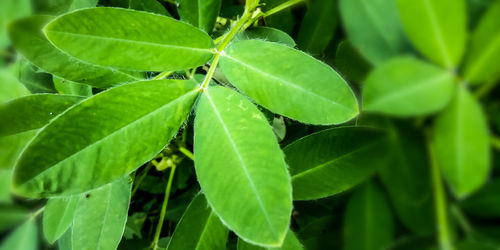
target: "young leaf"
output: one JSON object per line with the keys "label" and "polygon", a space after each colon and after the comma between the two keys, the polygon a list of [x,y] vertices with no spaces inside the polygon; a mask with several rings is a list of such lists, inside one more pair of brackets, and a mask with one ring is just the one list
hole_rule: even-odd
{"label": "young leaf", "polygon": [[72,224],[75,211],[80,198],[79,194],[74,196],[63,197],[57,198],[51,198],[47,203],[43,215],[43,231],[45,236],[49,243],[53,244],[57,240],[68,230]]}
{"label": "young leaf", "polygon": [[463,85],[458,87],[454,98],[450,104],[436,119],[434,126],[434,135],[436,156],[444,175],[448,182],[451,188],[460,199],[479,189],[485,182],[489,174],[490,166],[490,161],[489,134],[487,122],[480,105]]}
{"label": "young leaf", "polygon": [[472,35],[471,40],[470,50],[467,55],[465,62],[465,68],[464,70],[465,78],[472,83],[479,83],[496,78],[496,77],[500,76],[500,67],[496,60],[500,57],[500,2],[497,1],[488,8],[490,8],[481,20],[479,24],[475,29]]}
{"label": "young leaf", "polygon": [[194,82],[177,80],[157,80],[155,81],[144,81],[120,86],[97,94],[74,106],[56,118],[39,132],[23,153],[16,166],[13,179],[13,187],[18,194],[30,197],[48,197],[56,195],[67,195],[81,193],[101,186],[131,172],[158,154],[176,133],[190,111],[198,92]]}
{"label": "young leaf", "polygon": [[303,19],[298,34],[298,44],[300,48],[315,55],[319,55],[323,52],[330,42],[335,34],[337,23],[337,0],[317,0],[311,2]]}
{"label": "young leaf", "polygon": [[341,127],[322,131],[302,138],[296,141],[284,148],[287,163],[290,165],[290,171],[292,176],[293,192],[293,196],[294,200],[313,200],[333,195],[344,191],[360,183],[371,175],[385,162],[385,158],[383,148],[384,134],[377,130],[364,127]]}
{"label": "young leaf", "polygon": [[466,7],[465,0],[421,0],[417,1],[405,0],[397,0],[400,13],[406,33],[417,50],[432,61],[449,69],[455,67],[460,63],[465,47],[467,32]]}
{"label": "young leaf", "polygon": [[221,8],[221,0],[177,0],[177,8],[179,15],[182,20],[195,26],[208,33],[211,33],[213,29]]}
{"label": "young leaf", "polygon": [[187,69],[201,65],[210,60],[212,56],[213,41],[206,33],[194,27],[169,17],[127,9],[113,8],[91,8],[69,13],[58,17],[48,24],[43,30],[47,37],[56,47],[73,56],[88,62],[96,64],[130,70],[149,71],[166,71]]}
{"label": "young leaf", "polygon": [[38,244],[37,225],[33,219],[28,219],[24,224],[20,226],[3,240],[3,241],[0,245],[0,250],[38,250]]}
{"label": "young leaf", "polygon": [[277,247],[265,248],[250,244],[239,238],[237,244],[237,250],[290,250],[303,250],[304,248],[293,232],[294,231],[288,230],[288,232],[284,241],[281,247]]}
{"label": "young leaf", "polygon": [[390,60],[376,68],[369,74],[364,83],[363,96],[363,107],[365,111],[372,111],[397,116],[412,116],[429,114],[440,110],[445,107],[452,97],[454,93],[454,88],[455,84],[453,75],[447,71],[435,66],[411,57],[401,57]]}
{"label": "young leaf", "polygon": [[202,194],[198,194],[192,201],[184,213],[171,238],[168,245],[167,250],[200,249],[225,249],[226,243],[228,236],[228,231],[217,216],[213,213],[211,208],[209,207],[205,198]]}
{"label": "young leaf", "polygon": [[92,191],[79,199],[75,213],[71,230],[72,239],[71,240],[73,249],[116,249],[122,237],[124,231],[128,213],[131,193],[131,184],[128,176],[124,176],[114,182]]}
{"label": "young leaf", "polygon": [[340,0],[339,7],[344,28],[350,41],[368,61],[375,65],[379,64],[393,57],[409,51],[409,47],[398,14],[397,7],[393,0]]}
{"label": "young leaf", "polygon": [[4,121],[8,121],[10,122],[0,123],[0,136],[7,136],[24,132],[31,130],[38,129],[46,125],[51,120],[59,114],[70,107],[84,99],[83,97],[79,96],[44,94],[36,94],[22,97],[11,101],[5,104],[0,106],[0,119]]}
{"label": "young leaf", "polygon": [[250,101],[238,93],[223,87],[213,87],[204,92],[197,107],[194,129],[194,149],[196,173],[203,192],[214,211],[228,227],[240,237],[255,244],[268,247],[281,246],[289,226],[292,203],[290,179],[283,156],[272,130],[265,117]]}
{"label": "young leaf", "polygon": [[329,66],[304,53],[284,45],[256,40],[244,40],[233,43],[222,55],[220,63],[222,70],[232,84],[258,103],[273,112],[305,123],[316,124],[339,124],[347,121],[358,115],[358,107],[356,98],[347,83]]}
{"label": "young leaf", "polygon": [[8,101],[22,96],[29,95],[30,93],[14,76],[7,71],[5,70],[0,70],[0,105],[3,104]]}
{"label": "young leaf", "polygon": [[369,182],[354,193],[351,197],[347,205],[344,218],[344,229],[343,233],[344,241],[344,249],[349,250],[361,250],[384,249],[391,243],[394,237],[395,229],[394,223],[390,207],[384,194],[375,184]]}
{"label": "young leaf", "polygon": [[271,42],[280,43],[286,45],[290,47],[295,47],[296,44],[292,37],[286,33],[280,30],[274,28],[268,27],[259,27],[255,28],[249,29],[239,34],[242,34],[237,38],[244,39],[259,39]]}
{"label": "young leaf", "polygon": [[87,63],[70,56],[56,48],[47,40],[41,30],[54,17],[48,16],[32,16],[27,18],[21,19],[13,23],[9,27],[9,33],[13,44],[17,51],[32,63],[43,70],[51,73],[62,78],[77,82],[87,83],[96,87],[103,88],[111,86],[117,83],[129,82],[137,80],[137,78],[129,74],[107,67],[99,66]]}
{"label": "young leaf", "polygon": [[474,215],[475,217],[486,218],[500,218],[500,201],[499,197],[498,190],[500,190],[500,178],[497,178],[486,184],[481,190],[469,197],[461,203],[461,207],[470,215]]}

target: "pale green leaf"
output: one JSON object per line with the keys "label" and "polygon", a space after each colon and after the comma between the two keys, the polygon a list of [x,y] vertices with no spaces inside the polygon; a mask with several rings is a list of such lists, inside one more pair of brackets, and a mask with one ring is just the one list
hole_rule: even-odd
{"label": "pale green leaf", "polygon": [[33,16],[16,21],[10,25],[9,31],[13,44],[17,51],[32,63],[43,70],[51,73],[62,78],[77,82],[87,83],[100,88],[108,87],[115,84],[137,80],[137,78],[129,74],[107,67],[98,66],[84,62],[68,55],[54,47],[45,37],[41,30],[54,17],[48,16]]}
{"label": "pale green leaf", "polygon": [[407,57],[400,57],[389,60],[385,63],[378,66],[368,75],[364,83],[363,96],[363,109],[366,111],[372,111],[397,116],[412,116],[429,114],[440,110],[446,106],[453,96],[455,83],[453,75],[449,72],[438,67],[415,58]]}
{"label": "pale green leaf", "polygon": [[6,237],[0,245],[0,250],[34,250],[38,249],[38,242],[37,227],[36,223],[33,219],[29,219],[23,224],[17,228],[11,234]]}
{"label": "pale green leaf", "polygon": [[192,201],[184,213],[169,242],[167,249],[172,250],[197,249],[198,250],[225,249],[226,243],[228,236],[228,231],[217,216],[212,211],[205,198],[202,194],[198,194]]}
{"label": "pale green leaf", "polygon": [[128,176],[124,176],[115,181],[100,188],[92,191],[79,199],[73,221],[71,236],[72,250],[89,249],[103,250],[110,249],[116,249],[122,237],[126,223],[131,195],[131,184]]}
{"label": "pale green leaf", "polygon": [[335,34],[337,23],[337,0],[317,0],[310,3],[300,27],[298,34],[298,44],[300,48],[315,55],[320,55],[327,47]]}
{"label": "pale green leaf", "polygon": [[213,29],[221,8],[221,0],[177,0],[177,8],[179,15],[182,20],[195,26],[208,33],[211,33]]}
{"label": "pale green leaf", "polygon": [[22,96],[29,95],[30,93],[14,76],[7,71],[5,70],[0,70],[0,104],[2,104],[8,101]]}
{"label": "pale green leaf", "polygon": [[228,227],[240,237],[250,242],[263,246],[281,246],[289,226],[292,203],[290,179],[283,156],[272,130],[265,117],[248,99],[236,92],[223,87],[214,87],[207,90],[202,95],[197,108],[194,129],[194,149],[196,173],[203,192],[214,211]]}
{"label": "pale green leaf", "polygon": [[305,123],[316,124],[336,124],[345,122],[355,117],[358,113],[357,101],[351,89],[340,75],[327,65],[302,52],[281,44],[255,40],[244,40],[233,43],[222,55],[220,63],[222,70],[231,83],[259,104],[273,112]]}
{"label": "pale green leaf", "polygon": [[120,86],[100,93],[81,102],[55,118],[52,122],[41,130],[24,151],[16,166],[13,181],[14,190],[21,195],[32,197],[47,197],[57,195],[67,195],[81,193],[111,182],[118,177],[129,173],[158,154],[177,132],[189,113],[198,93],[194,82],[178,80],[155,80],[138,82]]}
{"label": "pale green leaf", "polygon": [[360,183],[369,177],[385,163],[384,146],[385,137],[383,133],[375,129],[364,127],[343,127],[325,130],[302,138],[296,141],[284,148],[287,163],[289,164],[292,177],[293,191],[294,200],[313,200],[333,195],[344,191]]}
{"label": "pale green leaf", "polygon": [[472,35],[470,49],[466,57],[464,70],[465,78],[472,83],[481,83],[485,81],[492,80],[500,76],[500,66],[497,61],[500,56],[500,2],[497,1],[491,5],[475,29]]}
{"label": "pale green leaf", "polygon": [[281,247],[277,247],[265,248],[250,244],[239,238],[237,244],[237,250],[290,250],[300,250],[304,249],[304,248],[293,232],[293,231],[289,230],[283,243]]}
{"label": "pale green leaf", "polygon": [[467,36],[467,17],[465,0],[421,0],[417,1],[409,0],[396,0],[406,33],[417,50],[432,61],[449,69],[457,66],[460,62],[464,53]]}
{"label": "pale green leaf", "polygon": [[474,98],[464,86],[458,87],[454,98],[450,104],[436,119],[434,126],[434,134],[436,157],[446,179],[451,188],[457,196],[461,198],[468,195],[481,187],[485,182],[488,177],[490,169],[490,164],[489,131],[486,118],[479,103]]}
{"label": "pale green leaf", "polygon": [[286,33],[280,30],[274,28],[268,27],[255,27],[257,28],[248,29],[241,33],[240,32],[237,38],[242,39],[259,39],[271,42],[280,43],[294,48],[296,44],[292,37]]}
{"label": "pale green leaf", "polygon": [[349,40],[369,62],[375,65],[379,64],[395,56],[409,52],[409,47],[408,42],[405,36],[394,0],[340,0],[339,7],[343,25]]}
{"label": "pale green leaf", "polygon": [[50,41],[58,48],[84,61],[101,65],[130,70],[155,71],[166,71],[187,69],[202,65],[211,59],[212,55],[213,41],[206,33],[196,28],[172,18],[150,13],[126,9],[101,7],[97,8],[85,9],[69,13],[58,17],[48,24],[43,30]]}
{"label": "pale green leaf", "polygon": [[353,194],[348,203],[345,211],[343,232],[344,246],[344,250],[363,250],[384,249],[390,245],[394,239],[395,227],[390,206],[381,189],[372,183],[367,183]]}
{"label": "pale green leaf", "polygon": [[49,199],[46,205],[43,215],[43,230],[45,237],[49,243],[53,243],[61,237],[68,229],[72,225],[74,213],[80,197],[78,194],[74,196],[63,197],[53,198]]}
{"label": "pale green leaf", "polygon": [[60,94],[75,95],[89,97],[87,96],[92,96],[92,88],[90,85],[82,84],[75,82],[70,81],[56,76],[54,76],[53,80],[55,88]]}

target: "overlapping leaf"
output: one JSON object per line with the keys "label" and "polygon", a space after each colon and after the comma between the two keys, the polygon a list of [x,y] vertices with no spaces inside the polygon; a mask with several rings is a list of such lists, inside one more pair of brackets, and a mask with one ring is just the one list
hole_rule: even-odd
{"label": "overlapping leaf", "polygon": [[298,35],[298,44],[300,48],[315,55],[318,55],[323,52],[333,38],[336,30],[337,22],[337,1],[331,0],[317,0],[311,2],[308,8],[303,20],[302,20]]}
{"label": "overlapping leaf", "polygon": [[63,197],[57,198],[51,198],[47,203],[43,215],[43,230],[45,237],[49,243],[53,243],[63,235],[73,223],[73,219],[76,208],[81,196],[76,195],[74,196]]}
{"label": "overlapping leaf", "polygon": [[211,33],[213,29],[221,8],[221,0],[179,0],[177,9],[181,20],[182,20],[195,26],[208,33]]}

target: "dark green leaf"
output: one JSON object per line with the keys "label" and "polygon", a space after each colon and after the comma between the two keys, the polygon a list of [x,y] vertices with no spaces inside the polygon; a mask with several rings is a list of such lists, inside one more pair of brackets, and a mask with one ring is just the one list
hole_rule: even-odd
{"label": "dark green leaf", "polygon": [[300,48],[315,55],[318,55],[322,53],[331,41],[335,33],[337,24],[337,0],[317,0],[311,2],[303,19],[298,34],[298,44]]}
{"label": "dark green leaf", "polygon": [[211,33],[213,29],[221,8],[221,0],[177,0],[177,8],[179,15],[182,20],[195,26],[208,33]]}

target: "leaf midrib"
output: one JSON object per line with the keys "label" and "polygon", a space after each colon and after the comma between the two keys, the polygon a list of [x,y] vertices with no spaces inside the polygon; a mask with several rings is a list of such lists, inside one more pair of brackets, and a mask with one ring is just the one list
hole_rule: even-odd
{"label": "leaf midrib", "polygon": [[439,24],[435,15],[435,11],[432,5],[429,0],[423,0],[425,8],[427,9],[428,16],[431,23],[431,27],[436,38],[437,43],[440,48],[443,58],[447,67],[453,67],[452,62],[447,50],[446,49],[444,38],[439,26]]}

